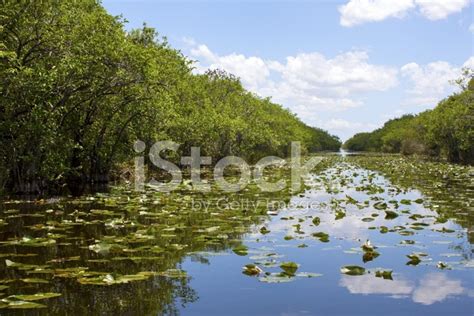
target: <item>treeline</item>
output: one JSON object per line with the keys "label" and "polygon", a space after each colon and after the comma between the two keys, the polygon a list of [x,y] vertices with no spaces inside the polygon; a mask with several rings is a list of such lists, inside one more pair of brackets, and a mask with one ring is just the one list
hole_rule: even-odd
{"label": "treeline", "polygon": [[382,128],[369,133],[358,133],[344,143],[343,148],[354,151],[368,151],[409,154],[419,154],[445,158],[451,162],[469,164],[474,164],[474,79],[470,70],[465,70],[465,76],[458,81],[463,91],[454,94],[443,100],[432,110],[428,110],[416,115],[407,115],[387,121]]}
{"label": "treeline", "polygon": [[200,146],[202,155],[212,156],[215,161],[225,155],[238,155],[252,162],[265,155],[287,156],[290,141],[301,141],[305,151],[334,150],[340,146],[339,139],[320,129],[307,126],[286,109],[244,90],[238,78],[221,71],[212,71],[202,75],[194,75],[192,63],[180,51],[173,48],[151,28],[147,27],[129,32],[124,31],[124,19],[110,16],[95,0],[73,1],[3,1],[0,10],[0,191],[13,193],[63,192],[64,187],[76,194],[81,193],[86,185],[107,182],[112,171],[120,164],[131,160],[137,154],[132,150],[135,140],[143,140],[149,146],[158,140],[172,140],[182,144],[177,155],[189,154],[190,146]]}

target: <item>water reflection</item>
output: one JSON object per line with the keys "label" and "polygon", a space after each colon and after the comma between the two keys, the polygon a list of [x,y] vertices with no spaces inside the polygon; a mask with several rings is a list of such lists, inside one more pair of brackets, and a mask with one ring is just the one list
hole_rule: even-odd
{"label": "water reflection", "polygon": [[361,294],[365,295],[378,294],[388,295],[395,298],[410,298],[413,302],[425,305],[429,305],[446,300],[450,297],[461,295],[472,295],[472,291],[462,286],[461,280],[448,277],[446,273],[438,272],[424,274],[418,281],[409,280],[402,275],[397,275],[395,280],[387,280],[370,275],[356,276],[342,276],[339,285],[348,289],[351,294]]}
{"label": "water reflection", "polygon": [[[326,314],[349,314],[365,306],[396,310],[399,299],[404,299],[403,307],[413,314],[424,308],[423,313],[451,310],[466,314],[473,306],[468,300],[472,292],[472,247],[467,236],[471,221],[463,201],[442,209],[433,207],[430,192],[401,186],[378,173],[335,155],[325,160],[327,169],[307,179],[307,190],[298,194],[286,192],[265,196],[250,187],[238,194],[224,196],[216,190],[204,195],[191,192],[185,187],[173,194],[150,192],[135,194],[122,188],[115,192],[73,200],[39,201],[35,203],[4,202],[0,214],[0,291],[5,299],[12,295],[45,292],[62,293],[59,297],[39,302],[47,306],[38,313],[55,315],[68,314],[188,314]],[[207,209],[193,210],[190,204],[198,198],[212,205],[221,198],[230,201],[245,199],[266,201],[254,212],[248,206],[237,209]],[[363,266],[368,273],[361,276],[341,275],[340,268],[348,265]],[[266,208],[268,198],[288,202],[291,195],[291,206],[279,210]],[[241,268],[249,264],[257,265],[265,272],[257,276],[247,276]],[[370,241],[380,256],[368,258],[361,247],[366,241]],[[293,262],[297,267],[296,274],[281,275],[283,262]],[[393,270],[393,281],[374,276],[376,269]],[[421,258],[417,265],[407,265],[407,256],[414,253]],[[458,182],[460,195],[471,199],[472,192]],[[139,281],[121,283],[126,275]],[[437,187],[432,182],[426,182],[426,187]],[[455,296],[458,308],[450,299]]]}
{"label": "water reflection", "polygon": [[340,280],[339,285],[347,288],[351,294],[361,294],[365,295],[374,294],[382,294],[400,297],[406,296],[412,293],[414,287],[413,282],[397,276],[395,280],[387,280],[382,278],[378,278],[373,275],[353,276],[349,276],[343,275]]}
{"label": "water reflection", "polygon": [[[189,203],[195,198],[209,202],[224,198],[229,202],[242,199],[254,200],[272,198],[264,195],[255,195],[255,188],[250,187],[240,193],[226,196],[216,191],[205,194],[195,193],[185,188],[172,194],[166,194],[149,191],[142,193],[135,193],[119,187],[109,193],[102,193],[72,200],[4,201],[0,207],[0,292],[5,298],[0,301],[0,308],[2,312],[20,304],[37,308],[39,313],[51,315],[76,314],[176,314],[180,305],[184,306],[197,300],[198,294],[189,285],[190,277],[180,270],[180,263],[187,255],[204,264],[207,259],[195,253],[200,251],[221,252],[240,244],[241,237],[248,232],[251,225],[263,221],[267,203],[261,203],[259,207],[251,210],[244,208],[194,210]],[[56,293],[57,297],[30,304],[14,295],[33,295],[49,292]],[[277,197],[282,200],[288,196],[288,191],[282,191]]]}
{"label": "water reflection", "polygon": [[469,294],[469,290],[463,287],[461,280],[451,279],[444,273],[429,273],[424,276],[420,281],[418,285],[413,292],[412,297],[413,301],[419,303],[426,305],[430,305],[436,302],[440,302],[446,299],[451,296],[466,294]]}

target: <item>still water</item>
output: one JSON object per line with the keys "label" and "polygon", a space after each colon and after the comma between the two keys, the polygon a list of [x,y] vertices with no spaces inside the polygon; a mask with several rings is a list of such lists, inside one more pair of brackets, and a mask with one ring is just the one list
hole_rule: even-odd
{"label": "still water", "polygon": [[78,199],[64,199],[37,201],[4,201],[1,216],[0,271],[0,314],[83,314],[282,315],[473,315],[474,287],[472,250],[473,234],[474,168],[391,157],[349,156],[328,158],[306,180],[306,188],[301,192],[262,193],[252,186],[237,194],[225,195],[216,191],[206,194],[193,193],[185,184],[180,191],[168,195],[151,191],[139,195],[122,186],[107,194],[98,194]]}

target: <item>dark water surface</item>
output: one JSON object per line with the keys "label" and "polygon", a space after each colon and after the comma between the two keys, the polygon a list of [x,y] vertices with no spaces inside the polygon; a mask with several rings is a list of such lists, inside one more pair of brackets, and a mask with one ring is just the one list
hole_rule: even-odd
{"label": "dark water surface", "polygon": [[[143,194],[134,193],[118,187],[111,194],[99,194],[83,198],[40,201],[5,201],[2,206],[0,225],[0,313],[74,315],[101,314],[264,315],[473,315],[474,287],[472,250],[473,234],[474,168],[411,160],[397,157],[329,157],[307,180],[307,189],[298,194],[288,191],[262,194],[253,185],[238,194],[225,195],[217,191],[206,194],[193,193],[185,186],[178,192],[169,195],[150,190]],[[270,200],[276,202],[280,207],[267,207]]]}

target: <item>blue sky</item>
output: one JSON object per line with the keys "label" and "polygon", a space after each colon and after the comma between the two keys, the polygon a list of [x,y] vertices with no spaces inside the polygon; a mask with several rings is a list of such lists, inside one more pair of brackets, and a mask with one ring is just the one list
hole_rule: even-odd
{"label": "blue sky", "polygon": [[345,140],[356,132],[371,130],[380,126],[388,119],[407,113],[416,113],[435,106],[438,101],[457,89],[448,82],[458,77],[463,66],[474,68],[473,38],[474,34],[473,12],[474,6],[471,0],[346,0],[342,1],[278,0],[198,0],[192,1],[104,0],[103,5],[113,15],[121,14],[128,20],[127,29],[141,27],[143,22],[157,29],[160,34],[168,37],[169,42],[196,62],[196,71],[204,71],[209,68],[222,68],[240,77],[245,87],[262,96],[271,96],[274,101],[292,110],[306,123],[326,129]]}

